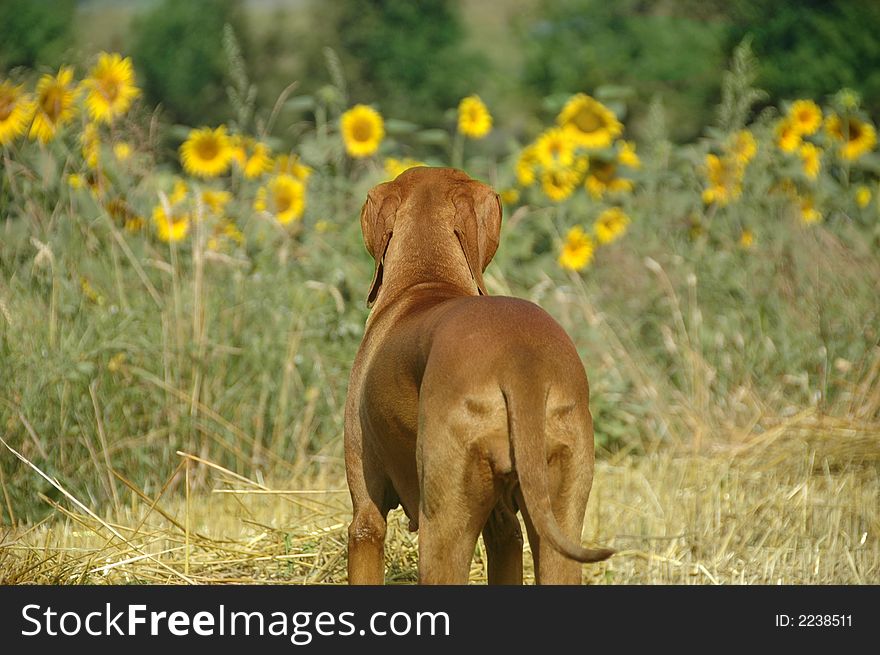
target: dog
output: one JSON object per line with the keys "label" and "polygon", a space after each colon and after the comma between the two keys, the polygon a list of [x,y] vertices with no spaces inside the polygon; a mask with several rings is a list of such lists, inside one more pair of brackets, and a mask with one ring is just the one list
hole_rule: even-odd
{"label": "dog", "polygon": [[587,376],[577,351],[562,327],[538,306],[522,299],[488,296],[482,275],[499,244],[502,210],[499,197],[490,187],[453,168],[415,167],[369,191],[360,219],[366,247],[376,263],[366,302],[372,307],[350,375],[344,426],[346,472],[354,511],[348,534],[348,578],[350,584],[383,584],[387,512],[401,504],[414,531],[419,530],[419,582],[423,584],[466,584],[477,539],[482,531],[488,557],[489,584],[522,584],[523,539],[516,511],[522,511],[539,584],[581,584],[581,562],[596,562],[611,556],[613,550],[581,548],[579,540],[594,471],[594,445]]}

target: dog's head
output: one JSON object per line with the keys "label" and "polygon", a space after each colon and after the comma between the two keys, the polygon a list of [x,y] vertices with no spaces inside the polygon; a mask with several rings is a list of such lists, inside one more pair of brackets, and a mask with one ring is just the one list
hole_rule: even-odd
{"label": "dog's head", "polygon": [[482,275],[495,253],[499,242],[502,211],[499,197],[490,187],[471,178],[462,171],[449,168],[416,167],[406,171],[390,182],[377,185],[369,192],[361,213],[361,225],[366,246],[376,263],[375,270],[367,300],[369,306],[376,300],[383,280],[384,260],[394,232],[405,233],[412,239],[457,242],[463,254],[479,294],[487,295]]}

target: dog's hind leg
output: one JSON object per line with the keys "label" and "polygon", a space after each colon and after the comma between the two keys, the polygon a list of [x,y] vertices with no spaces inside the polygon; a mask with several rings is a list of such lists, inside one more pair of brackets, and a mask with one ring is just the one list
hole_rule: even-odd
{"label": "dog's hind leg", "polygon": [[419,470],[421,493],[419,512],[419,579],[422,584],[467,584],[471,562],[479,535],[498,499],[490,466],[485,460],[477,457],[453,435],[449,425],[442,419],[435,419],[420,427]]}
{"label": "dog's hind leg", "polygon": [[523,580],[523,539],[518,518],[511,504],[512,498],[502,498],[492,511],[483,529],[483,536],[488,558],[488,584],[521,585]]}
{"label": "dog's hind leg", "polygon": [[[590,477],[585,478],[577,473],[585,469],[583,458],[572,457],[562,454],[548,465],[549,480],[551,487],[551,501],[555,518],[563,532],[572,542],[580,543],[585,511],[590,489]],[[582,564],[567,557],[553,547],[547,540],[540,537],[537,532],[523,500],[521,490],[517,489],[516,499],[522,509],[534,562],[536,584],[563,585],[578,585],[582,583]]]}

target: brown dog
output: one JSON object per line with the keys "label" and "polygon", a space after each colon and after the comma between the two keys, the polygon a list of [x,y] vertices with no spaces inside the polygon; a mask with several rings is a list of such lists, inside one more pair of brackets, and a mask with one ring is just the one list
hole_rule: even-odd
{"label": "brown dog", "polygon": [[351,374],[345,417],[345,451],[347,476],[354,508],[349,531],[349,583],[378,585],[384,582],[384,545],[387,512],[402,504],[413,530],[419,529],[419,578],[422,583],[466,584],[478,534],[484,534],[490,583],[522,584],[522,538],[516,511],[523,510],[538,583],[581,583],[580,562],[595,562],[611,556],[613,550],[581,548],[579,540],[594,469],[594,446],[587,377],[575,348],[563,329],[537,305],[516,298],[486,296],[482,274],[498,246],[502,212],[498,196],[487,186],[454,169],[418,167],[370,190],[360,219],[366,246],[377,263],[368,298],[372,308]]}

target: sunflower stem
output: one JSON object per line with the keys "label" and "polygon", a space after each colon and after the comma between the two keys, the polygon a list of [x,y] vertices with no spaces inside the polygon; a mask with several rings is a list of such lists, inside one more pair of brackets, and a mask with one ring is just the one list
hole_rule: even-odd
{"label": "sunflower stem", "polygon": [[451,156],[451,167],[460,169],[463,168],[464,144],[465,138],[461,131],[456,130],[455,136],[453,140],[453,144]]}

